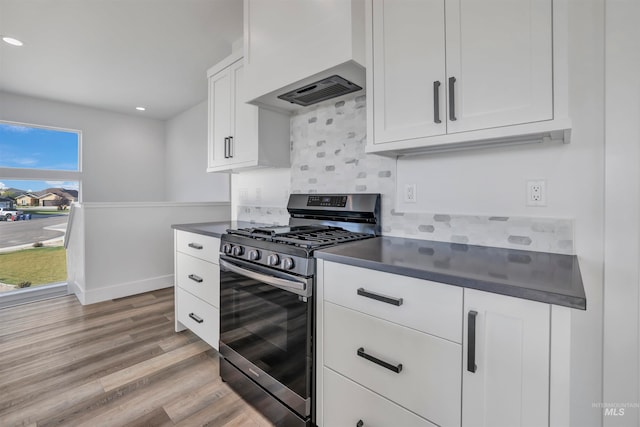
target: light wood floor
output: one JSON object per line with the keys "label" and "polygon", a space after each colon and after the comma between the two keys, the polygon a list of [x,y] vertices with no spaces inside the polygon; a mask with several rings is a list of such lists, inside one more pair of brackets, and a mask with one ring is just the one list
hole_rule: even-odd
{"label": "light wood floor", "polygon": [[244,402],[219,378],[217,353],[189,331],[175,333],[173,288],[82,307],[73,295],[0,310],[0,426],[68,426],[85,425],[94,427],[111,426],[188,426],[260,427],[271,426],[262,416]]}

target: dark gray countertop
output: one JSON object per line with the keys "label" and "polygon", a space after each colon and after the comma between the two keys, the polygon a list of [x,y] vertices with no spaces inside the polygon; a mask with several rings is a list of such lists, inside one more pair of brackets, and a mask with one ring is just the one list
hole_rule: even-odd
{"label": "dark gray countertop", "polygon": [[316,251],[315,256],[320,259],[464,287],[536,301],[586,310],[586,299],[577,256],[488,247],[391,237],[378,237],[361,241],[339,245],[331,248]]}
{"label": "dark gray countertop", "polygon": [[220,221],[218,222],[195,223],[191,224],[173,224],[171,228],[178,230],[211,236],[220,238],[222,234],[225,234],[227,229],[234,229],[252,227],[267,225],[257,223],[242,221]]}

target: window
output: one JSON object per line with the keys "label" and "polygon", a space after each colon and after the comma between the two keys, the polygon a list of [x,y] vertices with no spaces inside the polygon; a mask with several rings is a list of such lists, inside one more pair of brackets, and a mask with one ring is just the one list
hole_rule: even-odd
{"label": "window", "polygon": [[52,297],[54,293],[66,294],[66,255],[63,243],[71,203],[81,201],[81,132],[73,130],[48,128],[0,121],[0,288],[0,306],[14,304],[3,304],[3,300],[15,302],[15,298],[4,298],[8,294],[26,295],[28,300],[38,299],[38,291],[45,297]]}
{"label": "window", "polygon": [[79,132],[72,131],[33,127],[23,125],[4,123],[0,122],[0,168],[12,168],[60,171],[79,171],[79,146],[80,136]]}

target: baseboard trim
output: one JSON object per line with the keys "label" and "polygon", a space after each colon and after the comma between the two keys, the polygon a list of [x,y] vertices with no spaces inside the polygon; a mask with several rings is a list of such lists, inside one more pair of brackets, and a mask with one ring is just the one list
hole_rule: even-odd
{"label": "baseboard trim", "polygon": [[75,294],[76,297],[82,305],[85,305],[84,296],[85,296],[84,289],[77,283],[72,282],[68,282],[68,288],[69,294]]}
{"label": "baseboard trim", "polygon": [[174,275],[166,275],[164,276],[155,277],[135,281],[116,284],[95,289],[81,289],[77,286],[73,290],[82,305],[87,305],[110,300],[134,295],[165,288],[172,287],[174,283]]}

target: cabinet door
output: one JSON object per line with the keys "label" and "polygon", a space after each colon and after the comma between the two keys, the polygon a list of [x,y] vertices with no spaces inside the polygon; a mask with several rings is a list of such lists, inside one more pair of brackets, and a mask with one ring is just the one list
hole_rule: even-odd
{"label": "cabinet door", "polygon": [[232,135],[231,122],[232,124],[232,76],[229,69],[225,69],[209,78],[209,90],[208,101],[209,105],[208,120],[208,166],[213,167],[228,164],[230,160],[228,157],[226,139]]}
{"label": "cabinet door", "polygon": [[[465,319],[463,348],[462,403],[462,426],[507,427],[527,426],[536,427],[548,425],[549,407],[550,305],[483,292],[465,289]],[[475,339],[475,346],[469,342]]]}
{"label": "cabinet door", "polygon": [[446,36],[447,50],[446,59],[447,79],[454,78],[453,92],[447,95],[447,132],[452,133],[553,119],[552,56],[552,2],[548,0],[494,0],[488,1],[466,0],[446,0]]}
{"label": "cabinet door", "polygon": [[444,134],[446,130],[445,101],[445,35],[444,0],[374,0],[372,9],[373,17],[373,85],[374,143],[381,143]]}
{"label": "cabinet door", "polygon": [[238,61],[230,67],[230,71],[232,79],[233,89],[232,99],[233,103],[233,129],[231,145],[231,158],[230,163],[235,164],[250,161],[257,162],[258,152],[258,107],[241,101],[245,98],[244,90],[245,90],[244,70],[243,61]]}

